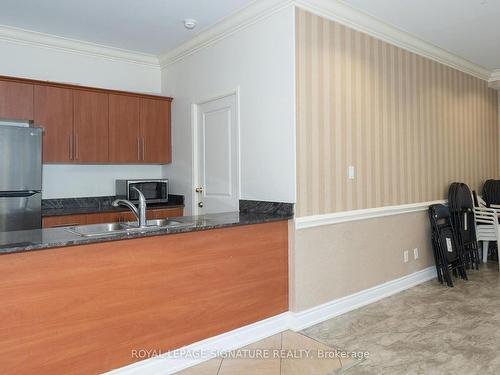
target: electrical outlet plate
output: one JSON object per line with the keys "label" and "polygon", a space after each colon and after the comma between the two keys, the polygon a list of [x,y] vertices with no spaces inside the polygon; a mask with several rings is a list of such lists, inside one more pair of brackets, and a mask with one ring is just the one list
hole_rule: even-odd
{"label": "electrical outlet plate", "polygon": [[418,248],[414,248],[413,251],[414,255],[414,259],[417,260],[419,257],[419,252]]}
{"label": "electrical outlet plate", "polygon": [[408,262],[409,258],[408,250],[404,251],[404,263]]}

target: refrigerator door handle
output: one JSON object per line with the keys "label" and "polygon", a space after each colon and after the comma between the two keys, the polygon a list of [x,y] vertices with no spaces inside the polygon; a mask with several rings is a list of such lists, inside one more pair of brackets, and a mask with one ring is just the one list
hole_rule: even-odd
{"label": "refrigerator door handle", "polygon": [[30,197],[40,192],[38,191],[31,190],[27,191],[8,191],[0,192],[0,198],[5,197]]}

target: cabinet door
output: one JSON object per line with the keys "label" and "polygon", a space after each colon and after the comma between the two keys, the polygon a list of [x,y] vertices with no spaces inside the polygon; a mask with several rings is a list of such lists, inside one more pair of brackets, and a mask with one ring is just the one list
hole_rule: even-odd
{"label": "cabinet door", "polygon": [[69,89],[54,87],[36,85],[34,91],[34,113],[35,126],[44,128],[43,143],[43,162],[68,162],[73,160],[73,91]]}
{"label": "cabinet door", "polygon": [[78,90],[74,90],[73,94],[74,110],[74,158],[76,162],[88,163],[95,162],[108,162],[108,137],[109,133],[108,120],[108,94],[97,92]]}
{"label": "cabinet door", "polygon": [[152,163],[165,164],[171,162],[171,103],[165,100],[149,99],[141,98],[140,113],[141,149],[142,162],[147,163]]}
{"label": "cabinet door", "polygon": [[136,163],[140,162],[142,158],[141,151],[139,126],[140,116],[140,98],[121,95],[117,95],[109,94],[109,158],[110,162],[123,163]]}
{"label": "cabinet door", "polygon": [[29,84],[5,81],[0,81],[0,119],[29,120],[34,120],[33,105],[33,85]]}

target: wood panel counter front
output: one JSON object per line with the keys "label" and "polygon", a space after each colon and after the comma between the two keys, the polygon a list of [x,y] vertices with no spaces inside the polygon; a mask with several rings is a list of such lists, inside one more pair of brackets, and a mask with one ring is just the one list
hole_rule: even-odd
{"label": "wood panel counter front", "polygon": [[146,349],[164,352],[288,311],[288,246],[287,221],[277,222],[93,244],[23,253],[0,255],[0,374],[97,374],[138,361],[132,355],[133,350]]}

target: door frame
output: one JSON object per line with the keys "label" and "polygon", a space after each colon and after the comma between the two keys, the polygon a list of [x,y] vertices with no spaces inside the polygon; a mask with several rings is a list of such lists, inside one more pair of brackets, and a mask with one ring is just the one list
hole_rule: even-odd
{"label": "door frame", "polygon": [[192,139],[192,180],[191,193],[192,211],[193,215],[199,215],[199,208],[197,204],[196,193],[194,190],[199,183],[199,163],[198,140],[199,142],[198,125],[199,109],[201,105],[205,104],[212,101],[222,99],[234,95],[236,99],[236,122],[235,127],[237,142],[236,141],[237,169],[237,173],[236,177],[238,185],[236,194],[238,199],[241,199],[241,142],[240,133],[241,135],[240,125],[241,121],[240,116],[240,87],[238,86],[234,89],[222,94],[196,101],[192,104],[191,113],[192,119],[191,123]]}

